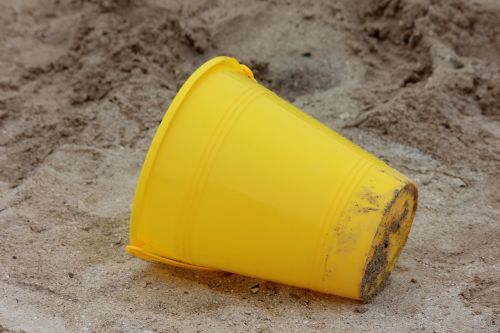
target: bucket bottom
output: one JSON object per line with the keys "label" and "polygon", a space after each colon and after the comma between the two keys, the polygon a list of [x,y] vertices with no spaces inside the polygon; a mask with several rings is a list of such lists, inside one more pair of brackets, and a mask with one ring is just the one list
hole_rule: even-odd
{"label": "bucket bottom", "polygon": [[394,198],[384,210],[384,216],[375,236],[368,258],[363,278],[361,284],[361,299],[366,302],[372,299],[384,286],[387,279],[395,264],[397,258],[401,250],[405,244],[411,227],[417,204],[417,191],[416,186],[412,183],[407,183],[404,187],[396,191]]}

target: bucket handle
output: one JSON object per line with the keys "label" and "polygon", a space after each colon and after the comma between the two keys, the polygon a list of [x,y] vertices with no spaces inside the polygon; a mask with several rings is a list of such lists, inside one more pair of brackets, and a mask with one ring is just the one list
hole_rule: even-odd
{"label": "bucket handle", "polygon": [[156,255],[145,251],[141,247],[129,245],[126,248],[127,251],[132,254],[147,260],[151,260],[167,264],[178,267],[192,269],[208,271],[216,271],[213,269],[201,266],[190,264],[180,261]]}
{"label": "bucket handle", "polygon": [[256,81],[256,80],[253,73],[249,67],[243,64],[240,64],[241,69],[244,75],[251,79],[251,80]]}

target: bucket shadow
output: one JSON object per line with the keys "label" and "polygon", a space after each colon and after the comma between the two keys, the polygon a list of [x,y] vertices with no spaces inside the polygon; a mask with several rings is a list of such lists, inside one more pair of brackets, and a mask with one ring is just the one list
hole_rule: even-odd
{"label": "bucket shadow", "polygon": [[158,263],[149,263],[138,275],[154,280],[155,285],[160,288],[180,288],[186,294],[200,289],[200,287],[207,288],[220,296],[226,296],[234,298],[239,298],[243,302],[246,300],[258,300],[253,304],[264,309],[266,308],[266,302],[275,298],[279,298],[279,303],[297,303],[295,304],[306,306],[313,302],[320,303],[328,303],[329,306],[338,307],[354,307],[363,303],[358,301],[305,289],[289,286],[274,282],[245,276],[233,273],[218,271],[200,271],[176,267]]}

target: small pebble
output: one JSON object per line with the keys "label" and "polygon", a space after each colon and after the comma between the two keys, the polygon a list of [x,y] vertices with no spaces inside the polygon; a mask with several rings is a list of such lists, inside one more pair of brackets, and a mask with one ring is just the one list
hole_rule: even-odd
{"label": "small pebble", "polygon": [[17,259],[17,256],[13,255],[15,256],[12,256],[12,259],[15,259],[13,260]]}
{"label": "small pebble", "polygon": [[74,278],[74,273],[70,272],[69,271],[68,275],[70,278]]}
{"label": "small pebble", "polygon": [[260,288],[260,284],[255,284],[257,285],[252,286],[250,289],[253,294],[254,294],[258,293]]}
{"label": "small pebble", "polygon": [[364,313],[368,311],[368,307],[364,306],[357,306],[359,307],[355,307],[354,310],[357,313]]}
{"label": "small pebble", "polygon": [[411,278],[410,281],[412,283],[417,283],[417,280],[415,278]]}
{"label": "small pebble", "polygon": [[462,179],[455,177],[450,180],[451,185],[455,187],[465,188],[467,185]]}

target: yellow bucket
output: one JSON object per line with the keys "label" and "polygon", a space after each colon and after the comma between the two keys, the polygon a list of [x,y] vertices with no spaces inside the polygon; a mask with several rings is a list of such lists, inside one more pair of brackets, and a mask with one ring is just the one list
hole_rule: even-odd
{"label": "yellow bucket", "polygon": [[131,216],[129,252],[137,257],[188,268],[223,270],[356,299],[368,300],[376,294],[394,266],[397,257],[407,238],[416,209],[417,193],[414,183],[378,159],[320,123],[256,82],[251,71],[232,57],[216,57],[203,65],[188,79],[173,101],[156,134],[148,153],[138,182]]}

